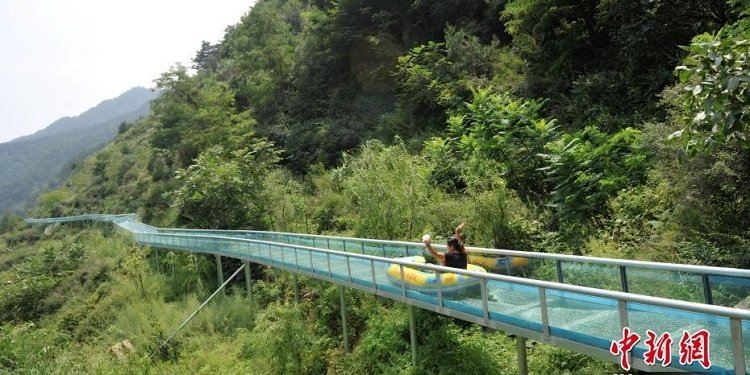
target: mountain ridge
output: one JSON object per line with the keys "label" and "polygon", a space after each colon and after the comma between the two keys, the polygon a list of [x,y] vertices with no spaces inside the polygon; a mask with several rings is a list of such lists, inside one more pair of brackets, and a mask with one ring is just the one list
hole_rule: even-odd
{"label": "mountain ridge", "polygon": [[124,122],[132,122],[150,113],[150,102],[159,94],[143,87],[135,87],[114,98],[106,100],[76,116],[61,118],[33,134],[17,138],[5,143],[0,143],[0,212],[8,210],[20,210],[38,193],[55,186],[70,174],[73,164],[108,144],[118,134],[118,127]]}
{"label": "mountain ridge", "polygon": [[58,134],[63,133],[70,130],[83,129],[98,125],[102,122],[126,113],[137,111],[143,104],[143,97],[151,97],[150,101],[158,96],[158,92],[153,91],[141,86],[137,86],[132,88],[113,98],[104,100],[98,104],[75,116],[66,116],[59,118],[44,128],[37,131],[31,134],[18,137],[3,143],[8,143],[21,142]]}

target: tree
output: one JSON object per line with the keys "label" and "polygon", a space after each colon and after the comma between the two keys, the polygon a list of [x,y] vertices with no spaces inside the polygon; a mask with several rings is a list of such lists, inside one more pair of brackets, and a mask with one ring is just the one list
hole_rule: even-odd
{"label": "tree", "polygon": [[194,64],[192,66],[193,69],[200,70],[214,70],[217,68],[219,59],[219,45],[210,43],[206,41],[202,41],[201,47],[198,51],[193,59]]}
{"label": "tree", "polygon": [[182,219],[199,228],[232,229],[245,228],[266,229],[268,225],[268,205],[273,203],[268,200],[261,181],[272,167],[279,161],[278,153],[270,142],[263,139],[248,140],[243,149],[232,152],[218,146],[211,147],[199,156],[194,164],[185,169],[179,170],[176,176],[181,185],[174,193],[175,203]]}
{"label": "tree", "polygon": [[356,222],[356,232],[358,236],[391,239],[415,238],[423,228],[428,214],[424,208],[436,200],[437,191],[427,184],[428,169],[420,158],[409,155],[403,143],[398,139],[395,145],[387,147],[378,141],[368,141],[356,155],[345,154],[343,166],[336,171],[342,182],[345,194],[359,218]]}
{"label": "tree", "polygon": [[[545,102],[533,100],[516,100],[505,94],[495,94],[488,88],[473,91],[473,99],[455,111],[448,121],[448,136],[455,151],[461,155],[466,169],[496,169],[496,173],[505,179],[509,187],[517,191],[522,198],[538,200],[548,192],[548,188],[540,168],[544,167],[544,159],[540,156],[546,143],[556,138],[557,132],[556,121],[543,118],[541,114]],[[491,160],[495,162],[494,167],[490,165]]]}
{"label": "tree", "polygon": [[[715,141],[736,144],[742,147],[750,147],[750,17],[745,16],[734,24],[725,26],[715,34],[703,34],[696,37],[688,48],[689,54],[682,65],[675,69],[685,90],[685,106],[690,117],[685,128],[672,134],[672,138],[682,137],[686,148],[691,151],[709,146]],[[703,138],[702,144],[694,138]],[[749,15],[750,10],[745,10]]]}
{"label": "tree", "polygon": [[20,228],[23,223],[23,219],[15,213],[9,212],[0,216],[0,234],[8,233]]}
{"label": "tree", "polygon": [[[603,132],[593,125],[577,132],[564,134],[544,147],[547,152],[543,155],[547,164],[543,169],[553,187],[551,194],[552,202],[556,212],[559,225],[563,230],[573,228],[605,213],[607,201],[623,189],[645,182],[647,166],[647,155],[643,147],[643,140],[640,131],[630,128],[626,128],[611,136]],[[567,233],[573,235],[577,233]]]}
{"label": "tree", "polygon": [[656,95],[674,80],[670,73],[681,57],[677,45],[686,44],[697,33],[716,30],[727,21],[727,6],[724,0],[607,1],[589,0],[513,0],[507,4],[502,14],[508,32],[513,38],[513,46],[528,63],[526,88],[531,97],[551,99],[550,108],[558,119],[564,123],[572,123],[578,130],[594,122],[609,131],[617,131],[651,115],[662,115],[656,106]]}

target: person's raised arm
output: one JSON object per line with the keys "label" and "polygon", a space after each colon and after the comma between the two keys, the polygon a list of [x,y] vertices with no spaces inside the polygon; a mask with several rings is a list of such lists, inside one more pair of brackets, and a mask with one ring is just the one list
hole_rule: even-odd
{"label": "person's raised arm", "polygon": [[445,261],[445,255],[442,253],[437,252],[431,245],[431,238],[427,235],[423,236],[423,241],[428,252],[439,261],[441,265],[444,265]]}
{"label": "person's raised arm", "polygon": [[463,245],[464,247],[464,241],[461,235],[462,228],[464,227],[465,223],[460,223],[456,228],[454,234],[455,238],[458,240],[462,247]]}

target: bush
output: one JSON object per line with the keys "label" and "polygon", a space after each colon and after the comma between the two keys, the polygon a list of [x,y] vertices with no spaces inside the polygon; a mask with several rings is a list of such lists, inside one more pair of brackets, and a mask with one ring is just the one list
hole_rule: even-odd
{"label": "bush", "polygon": [[359,215],[354,228],[357,236],[387,239],[409,239],[417,237],[423,229],[427,218],[425,209],[440,193],[427,184],[428,169],[420,158],[410,155],[401,141],[397,139],[395,145],[387,146],[378,141],[368,141],[356,155],[345,155],[343,166],[336,171],[340,177],[344,195],[348,198],[351,209]]}
{"label": "bush", "polygon": [[554,188],[551,194],[559,227],[569,238],[580,237],[581,229],[580,225],[585,224],[597,216],[606,214],[606,205],[609,199],[623,189],[646,182],[647,154],[643,147],[641,132],[631,128],[624,129],[611,136],[602,132],[596,127],[590,126],[578,132],[566,134],[544,146],[548,153],[544,155],[548,166],[544,168]]}
{"label": "bush", "polygon": [[311,374],[321,370],[315,364],[320,362],[319,357],[322,353],[315,349],[318,344],[307,327],[301,310],[295,306],[285,306],[277,304],[271,304],[263,311],[257,315],[252,334],[243,346],[242,355],[246,357],[252,357],[258,371],[273,374]]}

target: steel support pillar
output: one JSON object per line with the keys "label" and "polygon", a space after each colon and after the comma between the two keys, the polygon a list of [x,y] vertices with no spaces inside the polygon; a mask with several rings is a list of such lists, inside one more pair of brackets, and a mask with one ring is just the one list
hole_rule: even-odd
{"label": "steel support pillar", "polygon": [[[219,255],[215,255],[217,272],[217,277],[218,285],[222,285],[224,282],[224,278],[222,264],[221,256]],[[223,288],[221,289],[222,295],[226,295],[226,293],[224,289]]]}
{"label": "steel support pillar", "polygon": [[527,353],[526,342],[526,338],[520,336],[516,336],[518,357],[518,361],[519,375],[528,375]]}
{"label": "steel support pillar", "polygon": [[345,291],[343,286],[340,285],[338,286],[340,303],[340,308],[342,324],[342,332],[344,343],[344,347],[346,352],[350,352],[347,317],[345,299]]}
{"label": "steel support pillar", "polygon": [[412,359],[412,363],[415,367],[417,364],[417,348],[416,325],[416,318],[414,308],[412,305],[408,305],[409,317],[410,339],[411,343]]}
{"label": "steel support pillar", "polygon": [[252,283],[251,279],[250,266],[249,262],[244,262],[244,270],[245,274],[246,288],[247,296],[249,304],[251,317],[255,316],[254,315],[254,303],[252,293]]}
{"label": "steel support pillar", "polygon": [[153,248],[152,250],[154,251],[156,264],[157,272],[157,273],[161,273],[160,262],[159,256],[159,252],[160,252],[158,248]]}
{"label": "steel support pillar", "polygon": [[294,299],[295,305],[299,303],[299,291],[298,274],[294,273],[293,275],[294,293]]}

